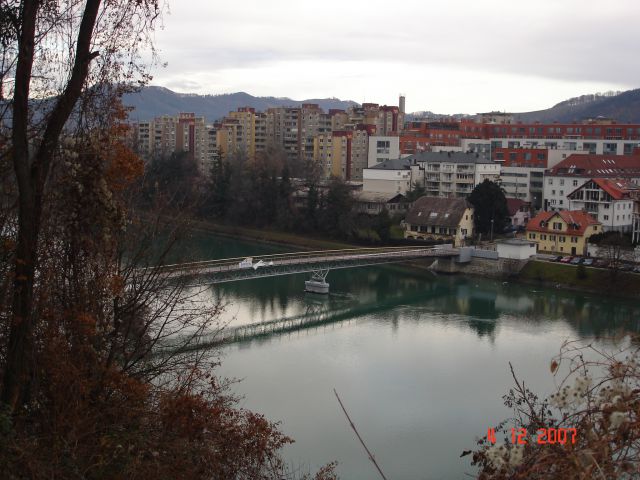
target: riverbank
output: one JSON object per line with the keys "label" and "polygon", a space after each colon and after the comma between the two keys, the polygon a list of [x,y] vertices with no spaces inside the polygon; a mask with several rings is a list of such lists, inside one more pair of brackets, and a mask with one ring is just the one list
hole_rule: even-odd
{"label": "riverbank", "polygon": [[516,280],[523,283],[598,294],[604,294],[627,298],[637,298],[640,294],[640,274],[619,271],[612,278],[612,270],[588,267],[582,269],[583,275],[578,274],[581,270],[575,266],[549,262],[532,260],[517,275]]}
{"label": "riverbank", "polygon": [[[618,272],[615,284],[611,280],[611,272],[607,270],[588,267],[584,269],[587,275],[581,279],[578,275],[578,268],[574,266],[542,261],[532,260],[516,275],[511,276],[508,280],[520,283],[582,292],[599,294],[606,293],[617,297],[634,298],[640,294],[640,275],[626,272]],[[318,237],[298,235],[291,233],[265,229],[257,229],[226,225],[203,221],[194,221],[192,225],[194,229],[230,238],[236,238],[307,250],[342,249],[363,247],[360,245]],[[430,265],[426,265],[422,262],[408,262],[404,264],[409,268],[420,270],[428,270]],[[484,275],[476,274],[470,272],[465,275],[484,278]]]}
{"label": "riverbank", "polygon": [[331,250],[335,249],[360,248],[363,246],[320,237],[304,236],[291,233],[265,229],[258,229],[220,224],[203,221],[193,221],[191,225],[194,230],[206,232],[230,238],[235,238],[256,241],[284,246],[299,247],[305,250],[327,249]]}

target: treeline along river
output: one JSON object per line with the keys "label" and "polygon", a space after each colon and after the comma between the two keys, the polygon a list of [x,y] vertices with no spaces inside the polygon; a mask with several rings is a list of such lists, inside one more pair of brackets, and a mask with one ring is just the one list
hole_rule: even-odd
{"label": "treeline along river", "polygon": [[[282,430],[297,441],[283,452],[289,462],[306,470],[334,460],[339,462],[338,472],[344,480],[375,479],[376,474],[342,413],[332,391],[337,390],[366,443],[390,480],[457,479],[474,472],[467,457],[459,458],[462,451],[475,447],[475,439],[510,414],[501,399],[512,385],[508,362],[529,387],[544,395],[551,394],[555,382],[549,371],[549,363],[565,339],[581,339],[614,347],[613,337],[640,330],[640,303],[552,289],[544,289],[481,278],[436,276],[428,272],[396,265],[341,270],[329,273],[330,295],[322,296],[302,292],[307,275],[275,277],[213,285],[205,292],[214,300],[221,299],[228,304],[224,318],[231,326],[308,315],[327,320],[319,326],[245,340],[221,348],[222,364],[218,373],[241,380],[233,390],[244,397],[242,405],[281,423]],[[297,250],[196,233],[187,241],[192,261],[285,252]]]}

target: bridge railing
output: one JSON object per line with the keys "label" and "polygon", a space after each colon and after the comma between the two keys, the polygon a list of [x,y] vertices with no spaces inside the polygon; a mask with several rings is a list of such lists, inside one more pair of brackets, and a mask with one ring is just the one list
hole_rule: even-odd
{"label": "bridge railing", "polygon": [[245,257],[238,257],[219,260],[211,260],[168,265],[163,266],[162,270],[166,272],[208,269],[215,268],[219,270],[229,270],[238,269],[240,263],[247,258],[252,258],[254,264],[262,260],[266,264],[272,262],[279,265],[295,263],[306,260],[348,259],[356,257],[361,258],[380,256],[404,256],[408,253],[413,252],[417,253],[419,252],[436,250],[435,247],[429,246],[427,247],[403,247],[363,248],[328,250],[296,252]]}

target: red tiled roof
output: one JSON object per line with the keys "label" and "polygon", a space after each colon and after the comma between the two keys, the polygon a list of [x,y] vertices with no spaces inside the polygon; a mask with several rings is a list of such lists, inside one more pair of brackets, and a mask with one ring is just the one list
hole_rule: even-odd
{"label": "red tiled roof", "polygon": [[553,222],[553,217],[557,216],[561,217],[568,226],[568,230],[561,232],[570,235],[582,236],[589,225],[600,225],[600,223],[589,214],[583,210],[574,211],[562,210],[557,212],[541,212],[533,218],[527,223],[526,230],[547,233],[559,232],[550,228]]}
{"label": "red tiled roof", "polygon": [[506,198],[509,216],[512,216],[516,214],[522,206],[526,204],[526,202],[521,199],[513,198]]}
{"label": "red tiled roof", "polygon": [[640,176],[640,156],[618,155],[601,155],[579,154],[572,154],[552,168],[546,171],[544,175],[566,175],[596,177],[621,177]]}
{"label": "red tiled roof", "polygon": [[581,189],[587,184],[592,181],[611,196],[615,200],[621,200],[626,198],[630,198],[631,194],[640,192],[640,186],[628,179],[620,178],[593,178],[577,188],[568,195],[569,198],[576,192]]}

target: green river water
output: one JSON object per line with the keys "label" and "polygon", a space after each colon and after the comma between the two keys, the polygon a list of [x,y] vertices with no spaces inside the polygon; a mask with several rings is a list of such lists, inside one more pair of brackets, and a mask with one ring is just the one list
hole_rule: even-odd
{"label": "green river water", "polygon": [[[622,301],[592,295],[499,282],[492,279],[439,276],[396,265],[339,270],[329,273],[330,296],[303,293],[304,274],[228,283],[210,287],[207,294],[229,303],[223,318],[234,325],[302,315],[330,314],[348,309],[354,313],[323,326],[259,338],[221,348],[220,375],[242,379],[233,390],[244,397],[241,405],[282,423],[280,428],[297,442],[284,450],[285,459],[306,472],[334,460],[339,462],[338,472],[343,480],[378,478],[340,409],[332,390],[337,390],[366,443],[390,480],[429,479],[458,479],[474,473],[467,457],[458,458],[463,450],[474,448],[476,439],[502,419],[511,416],[501,399],[512,385],[508,362],[512,363],[519,377],[544,396],[552,392],[554,380],[549,371],[550,360],[565,339],[593,340],[611,346],[611,337],[640,329],[640,301]],[[189,257],[195,260],[247,256],[297,250],[196,233],[190,240]]]}

